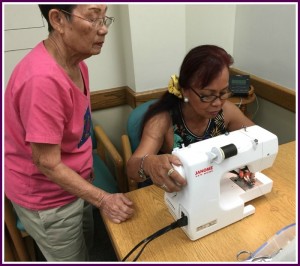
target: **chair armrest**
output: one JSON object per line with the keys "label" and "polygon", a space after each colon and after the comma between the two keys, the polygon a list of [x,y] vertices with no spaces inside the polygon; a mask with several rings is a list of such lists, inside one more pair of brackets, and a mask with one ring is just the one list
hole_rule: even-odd
{"label": "chair armrest", "polygon": [[128,161],[132,155],[132,152],[130,143],[128,135],[122,135],[121,138],[123,153],[124,162],[126,165]]}
{"label": "chair armrest", "polygon": [[119,191],[123,193],[128,192],[127,187],[126,180],[124,172],[124,164],[123,159],[107,135],[104,131],[101,126],[97,125],[94,127],[94,131],[97,143],[97,153],[106,164],[107,164],[107,159],[106,155],[109,155],[112,162],[114,166],[115,174],[118,186]]}
{"label": "chair armrest", "polygon": [[129,178],[128,179],[126,168],[127,170],[127,163],[129,159],[132,155],[132,152],[130,142],[128,135],[122,135],[121,138],[123,154],[124,161],[125,167],[125,173],[127,177],[127,182],[129,191],[130,191],[134,190],[138,188],[137,182]]}

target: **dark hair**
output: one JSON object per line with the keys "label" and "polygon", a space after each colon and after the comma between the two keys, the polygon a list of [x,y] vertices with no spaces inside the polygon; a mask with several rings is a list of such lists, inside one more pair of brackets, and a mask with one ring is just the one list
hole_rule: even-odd
{"label": "dark hair", "polygon": [[[213,45],[202,45],[194,48],[188,52],[183,61],[180,70],[179,79],[179,83],[180,87],[186,89],[184,90],[190,89],[193,85],[197,84],[197,88],[203,88],[210,84],[221,72],[225,67],[229,68],[233,63],[233,59],[231,55],[226,52],[223,48]],[[144,117],[142,124],[141,131],[141,135],[146,122],[150,119],[157,114],[166,111],[172,110],[177,103],[183,100],[166,91],[159,100],[150,106]]]}
{"label": "dark hair", "polygon": [[179,84],[181,88],[188,89],[195,83],[197,83],[198,88],[203,88],[210,84],[220,73],[223,69],[225,67],[229,68],[233,63],[233,59],[224,49],[214,45],[203,45],[194,48],[187,54],[182,63],[179,76]]}
{"label": "dark hair", "polygon": [[[72,13],[73,9],[78,5],[53,5],[41,4],[39,5],[38,5],[40,10],[42,14],[46,20],[48,24],[48,31],[49,33],[53,31],[53,27],[52,27],[50,22],[49,21],[49,11],[52,9],[64,10],[70,13]],[[69,17],[69,15],[65,13],[63,14],[67,17]]]}

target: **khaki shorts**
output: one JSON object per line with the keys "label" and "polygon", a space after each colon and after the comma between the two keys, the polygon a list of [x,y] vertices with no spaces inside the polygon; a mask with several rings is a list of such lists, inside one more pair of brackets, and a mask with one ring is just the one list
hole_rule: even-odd
{"label": "khaki shorts", "polygon": [[13,203],[13,205],[19,218],[27,232],[36,242],[47,261],[88,261],[88,250],[87,246],[93,244],[93,231],[94,227],[92,209],[93,206],[81,199],[77,199],[76,201],[61,207],[39,211],[32,211]]}

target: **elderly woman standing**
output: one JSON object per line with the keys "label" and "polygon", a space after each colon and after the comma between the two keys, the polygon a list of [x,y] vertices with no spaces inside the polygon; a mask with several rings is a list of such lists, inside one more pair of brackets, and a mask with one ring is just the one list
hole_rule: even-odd
{"label": "elderly woman standing", "polygon": [[[115,19],[106,16],[107,5],[90,4],[86,5],[39,5],[41,11],[48,23],[49,37],[41,42],[17,65],[12,74],[5,93],[5,194],[12,202],[17,213],[27,232],[35,239],[43,254],[48,261],[88,261],[86,242],[84,238],[85,230],[89,224],[92,231],[91,204],[102,210],[113,222],[119,223],[128,219],[133,213],[132,202],[122,194],[110,194],[96,187],[91,184],[92,164],[92,145],[89,132],[91,119],[90,94],[89,90],[88,69],[83,60],[100,53],[109,27]],[[88,244],[92,239],[87,239]]]}

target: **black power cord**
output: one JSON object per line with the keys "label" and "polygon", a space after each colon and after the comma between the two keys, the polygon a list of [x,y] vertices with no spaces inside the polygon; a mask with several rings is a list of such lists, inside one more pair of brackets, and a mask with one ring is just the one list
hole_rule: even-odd
{"label": "black power cord", "polygon": [[145,244],[144,245],[136,256],[133,260],[133,261],[137,261],[137,260],[147,245],[149,243],[156,238],[166,233],[167,232],[180,227],[185,226],[188,224],[188,220],[187,216],[183,215],[181,218],[169,225],[159,230],[145,239],[143,240],[138,244],[124,257],[122,261],[126,261],[129,256],[139,247],[143,244]]}

